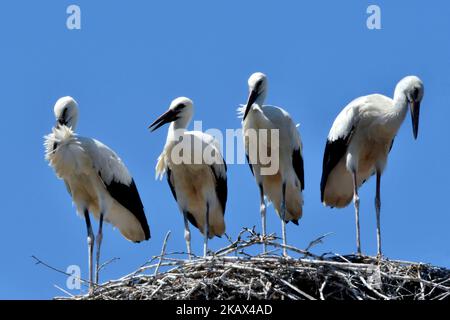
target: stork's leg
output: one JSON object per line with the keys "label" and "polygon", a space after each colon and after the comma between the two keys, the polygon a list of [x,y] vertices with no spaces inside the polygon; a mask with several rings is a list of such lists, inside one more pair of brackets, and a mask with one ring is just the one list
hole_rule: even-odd
{"label": "stork's leg", "polygon": [[188,219],[187,218],[187,213],[185,212],[183,213],[184,219],[184,225],[185,229],[184,236],[186,242],[188,257],[190,261],[191,259],[191,236]]}
{"label": "stork's leg", "polygon": [[102,214],[101,212],[99,222],[99,227],[96,241],[97,245],[96,260],[96,279],[95,281],[97,285],[99,281],[100,261],[100,252],[102,240],[103,236],[102,231],[104,216],[103,212]]}
{"label": "stork's leg", "polygon": [[380,216],[380,211],[381,205],[380,192],[381,186],[380,188],[381,182],[381,174],[378,170],[377,172],[376,191],[375,206],[376,210],[377,226],[377,248],[378,258],[381,258],[382,254],[381,245],[381,237]]}
{"label": "stork's leg", "polygon": [[360,231],[359,214],[359,209],[360,201],[358,193],[357,175],[355,171],[351,174],[353,175],[354,197],[353,198],[355,209],[356,232],[357,252],[358,255],[361,255]]}
{"label": "stork's leg", "polygon": [[[281,219],[282,231],[283,245],[285,246],[287,245],[286,232],[286,220],[285,222],[286,214],[286,185],[287,184],[283,183],[282,188],[282,192],[281,211]],[[283,247],[283,256],[287,257],[287,251],[285,247]]]}
{"label": "stork's leg", "polygon": [[207,201],[206,206],[206,210],[205,223],[205,227],[204,244],[204,256],[206,259],[208,248],[209,230],[209,204]]}
{"label": "stork's leg", "polygon": [[266,231],[266,206],[264,196],[264,192],[262,184],[259,184],[260,194],[260,211],[262,222],[262,228],[263,248],[263,253],[265,253],[267,252],[266,241],[265,243]]}
{"label": "stork's leg", "polygon": [[93,290],[93,248],[95,239],[94,236],[88,210],[85,210],[84,213],[85,220],[86,222],[87,232],[88,254],[89,279],[89,290],[91,294]]}

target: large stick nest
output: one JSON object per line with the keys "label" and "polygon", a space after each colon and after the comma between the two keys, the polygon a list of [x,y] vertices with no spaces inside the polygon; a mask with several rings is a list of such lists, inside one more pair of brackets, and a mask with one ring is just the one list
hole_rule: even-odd
{"label": "large stick nest", "polygon": [[[155,257],[149,262],[134,272],[118,280],[108,282],[96,287],[93,293],[89,295],[69,297],[76,300],[93,299],[197,299],[201,300],[216,299],[224,300],[233,299],[285,299],[300,300],[329,299],[342,300],[347,299],[366,300],[441,300],[450,298],[450,270],[431,266],[426,264],[390,260],[364,256],[327,254],[319,256],[313,254],[308,250],[323,239],[321,238],[312,242],[305,251],[292,247],[285,247],[299,258],[283,257],[275,254],[282,246],[272,234],[264,239],[253,230],[244,229],[235,242],[205,258],[196,258],[191,260],[177,259],[175,254],[166,254],[167,236],[160,256]],[[252,247],[261,245],[263,241],[274,250],[264,255],[251,256],[244,252]]]}

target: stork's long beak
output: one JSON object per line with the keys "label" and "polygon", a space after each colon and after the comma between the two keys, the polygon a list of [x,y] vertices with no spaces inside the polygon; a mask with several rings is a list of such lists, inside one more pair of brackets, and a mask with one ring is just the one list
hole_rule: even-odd
{"label": "stork's long beak", "polygon": [[417,139],[418,135],[419,127],[420,105],[420,102],[416,102],[414,101],[410,103],[410,110],[412,122],[413,132],[414,139]]}
{"label": "stork's long beak", "polygon": [[245,120],[251,108],[251,107],[255,102],[259,95],[256,90],[252,90],[249,95],[245,110],[243,118],[243,120]]}
{"label": "stork's long beak", "polygon": [[159,117],[147,128],[151,130],[151,132],[152,132],[156,130],[162,126],[166,124],[174,121],[178,119],[178,117],[179,111],[172,109],[170,109],[164,113]]}

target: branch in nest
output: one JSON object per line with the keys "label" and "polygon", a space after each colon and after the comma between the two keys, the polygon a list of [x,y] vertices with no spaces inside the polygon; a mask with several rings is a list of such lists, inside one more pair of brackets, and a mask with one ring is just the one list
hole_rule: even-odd
{"label": "branch in nest", "polygon": [[[318,256],[308,251],[322,241],[326,235],[315,240],[304,250],[289,246],[284,246],[291,252],[301,254],[300,258],[286,258],[276,255],[272,252],[255,256],[248,255],[244,250],[261,245],[263,241],[279,250],[283,245],[277,243],[275,235],[268,235],[264,239],[252,229],[242,229],[235,241],[229,238],[230,244],[206,258],[197,258],[189,261],[175,257],[183,253],[166,253],[166,248],[169,237],[169,232],[165,238],[160,255],[152,259],[134,272],[117,280],[108,282],[96,288],[91,296],[70,296],[62,299],[73,299],[77,300],[90,299],[221,299],[281,299],[304,300],[327,299],[342,300],[347,299],[370,300],[387,299],[394,300],[450,299],[450,270],[412,262],[385,260],[351,255],[345,256],[333,254]],[[64,271],[51,267],[35,258],[39,262],[54,270],[66,275]]]}

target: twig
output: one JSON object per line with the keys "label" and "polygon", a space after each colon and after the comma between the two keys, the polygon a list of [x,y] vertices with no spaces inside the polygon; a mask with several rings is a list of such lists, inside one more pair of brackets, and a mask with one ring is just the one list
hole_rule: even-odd
{"label": "twig", "polygon": [[[36,265],[42,265],[52,270],[64,275],[69,276],[67,277],[73,276],[73,275],[61,270],[51,266],[38,258],[36,256],[32,255],[31,257],[35,260],[36,260]],[[77,279],[84,283],[89,284],[89,281],[79,277],[76,277],[76,280]]]}
{"label": "twig", "polygon": [[99,270],[100,271],[106,267],[108,265],[118,260],[120,260],[120,258],[116,257],[113,258],[107,261],[100,265]]}
{"label": "twig", "polygon": [[310,251],[310,249],[319,244],[321,244],[323,243],[323,239],[327,237],[328,236],[334,234],[331,232],[326,234],[325,234],[310,242],[306,249],[305,250],[306,252]]}
{"label": "twig", "polygon": [[157,275],[162,262],[164,257],[167,244],[169,238],[171,233],[171,231],[168,231],[164,239],[163,246],[162,246],[160,258],[157,267],[155,269],[154,273],[155,277]]}
{"label": "twig", "polygon": [[75,296],[67,291],[60,287],[55,284],[54,287],[58,289],[70,297],[73,297],[71,298],[75,297]]}
{"label": "twig", "polygon": [[328,275],[323,282],[319,289],[320,298],[321,300],[325,300],[325,297],[323,292],[327,283],[328,279]]}

